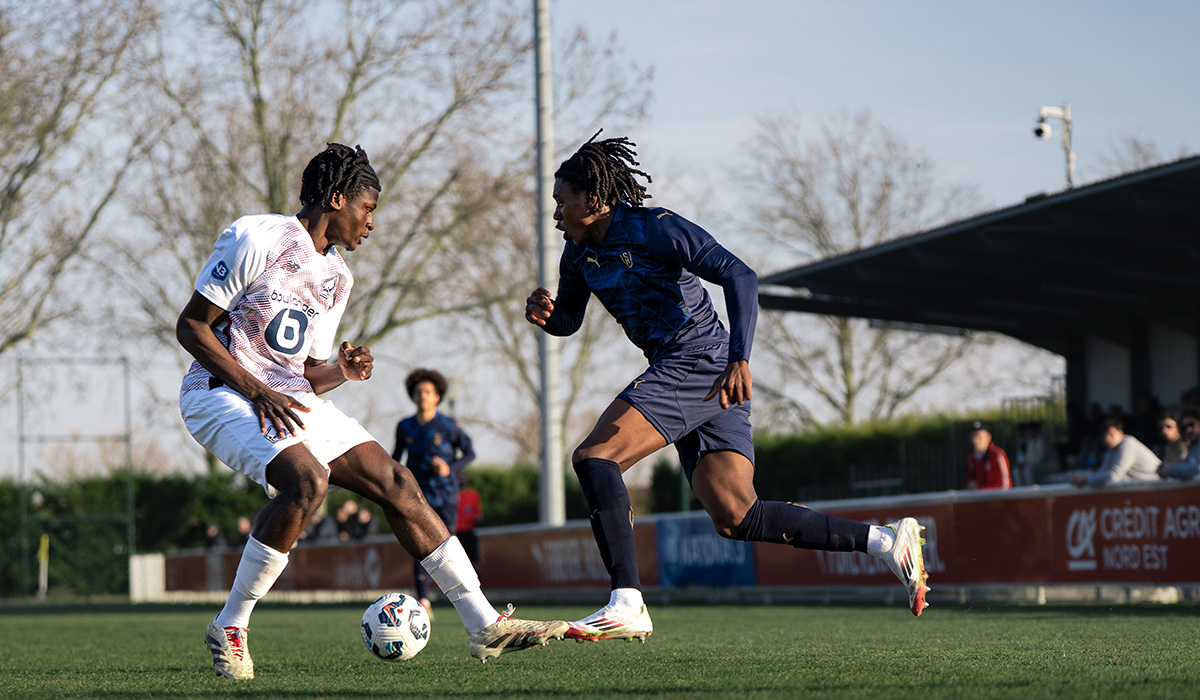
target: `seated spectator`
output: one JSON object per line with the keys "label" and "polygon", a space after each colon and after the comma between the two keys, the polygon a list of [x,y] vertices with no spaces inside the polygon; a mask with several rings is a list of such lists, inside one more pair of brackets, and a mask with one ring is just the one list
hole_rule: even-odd
{"label": "seated spectator", "polygon": [[1009,461],[1006,453],[993,443],[991,434],[981,422],[972,423],[970,437],[973,448],[972,454],[968,456],[967,471],[967,488],[972,490],[1011,489],[1012,483]]}
{"label": "seated spectator", "polygon": [[1200,386],[1193,386],[1180,392],[1180,404],[1184,409],[1200,407]]}
{"label": "seated spectator", "polygon": [[1126,426],[1127,431],[1145,444],[1151,445],[1158,439],[1157,428],[1160,417],[1164,412],[1164,408],[1158,397],[1149,391],[1141,391],[1135,400],[1135,412],[1133,418],[1137,429]]}
{"label": "seated spectator", "polygon": [[1164,478],[1177,478],[1186,479],[1195,478],[1200,472],[1200,444],[1196,444],[1200,439],[1200,410],[1193,408],[1188,408],[1181,413],[1180,426],[1183,438],[1187,445],[1187,451],[1183,459],[1174,462],[1164,459],[1158,470],[1158,475]]}
{"label": "seated spectator", "polygon": [[1102,440],[1107,449],[1096,471],[1090,474],[1083,472],[1074,472],[1071,477],[1072,483],[1078,486],[1098,486],[1125,481],[1134,480],[1156,479],[1159,475],[1157,471],[1160,461],[1149,448],[1134,437],[1125,433],[1122,423],[1117,419],[1111,418],[1103,423]]}
{"label": "seated spectator", "polygon": [[338,530],[338,539],[344,542],[354,540],[361,539],[363,535],[363,529],[358,517],[359,508],[357,502],[353,499],[347,499],[338,509],[335,516]]}
{"label": "seated spectator", "polygon": [[1054,438],[1052,426],[1035,421],[1021,425],[1021,430],[1024,436],[1023,449],[1019,449],[1017,470],[1021,474],[1014,473],[1014,485],[1023,486],[1044,483],[1050,475],[1059,472],[1061,468],[1057,445]]}
{"label": "seated spectator", "polygon": [[317,512],[313,516],[309,524],[298,538],[310,544],[334,542],[338,540],[338,529],[335,520],[324,514]]}
{"label": "seated spectator", "polygon": [[214,523],[210,523],[206,526],[205,535],[205,548],[209,549],[224,548],[228,545],[225,537],[220,531],[218,526]]}
{"label": "seated spectator", "polygon": [[357,527],[353,533],[353,539],[362,539],[368,536],[378,534],[379,530],[378,523],[369,509],[364,507],[359,509],[356,516]]}
{"label": "seated spectator", "polygon": [[1188,456],[1188,440],[1183,437],[1177,415],[1167,410],[1161,416],[1158,422],[1158,439],[1155,452],[1161,458],[1164,463],[1174,463],[1181,462]]}
{"label": "seated spectator", "polygon": [[245,516],[240,516],[237,520],[237,529],[238,533],[236,537],[229,543],[231,547],[239,548],[244,548],[247,543],[252,530],[252,524],[250,519]]}

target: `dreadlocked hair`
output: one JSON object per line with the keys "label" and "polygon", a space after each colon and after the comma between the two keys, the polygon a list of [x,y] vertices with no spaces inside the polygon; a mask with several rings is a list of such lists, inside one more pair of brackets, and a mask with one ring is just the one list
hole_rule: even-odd
{"label": "dreadlocked hair", "polygon": [[632,206],[641,206],[644,200],[650,197],[645,187],[635,179],[635,175],[643,176],[648,184],[652,182],[650,175],[634,167],[639,165],[633,148],[637,145],[625,137],[595,141],[602,128],[569,158],[560,165],[554,176],[563,180],[574,189],[587,197],[595,197],[603,204],[612,206],[623,200]]}
{"label": "dreadlocked hair", "polygon": [[302,205],[318,205],[329,206],[335,193],[341,193],[347,200],[370,188],[381,190],[380,182],[364,150],[359,146],[353,148],[337,143],[328,143],[326,149],[314,157],[308,164],[303,173],[299,199]]}

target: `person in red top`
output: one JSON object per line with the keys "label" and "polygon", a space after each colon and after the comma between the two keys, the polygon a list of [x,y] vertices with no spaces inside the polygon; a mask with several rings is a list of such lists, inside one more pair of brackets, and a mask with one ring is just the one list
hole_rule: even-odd
{"label": "person in red top", "polygon": [[480,493],[475,489],[468,486],[468,479],[466,471],[460,471],[457,478],[460,490],[458,502],[457,535],[467,553],[469,559],[477,568],[481,560],[476,529],[483,521],[483,513]]}
{"label": "person in red top", "polygon": [[1001,489],[1008,489],[1012,487],[1012,483],[1009,460],[1005,452],[992,442],[992,436],[984,424],[978,421],[972,424],[970,438],[974,449],[967,462],[967,488],[972,490]]}

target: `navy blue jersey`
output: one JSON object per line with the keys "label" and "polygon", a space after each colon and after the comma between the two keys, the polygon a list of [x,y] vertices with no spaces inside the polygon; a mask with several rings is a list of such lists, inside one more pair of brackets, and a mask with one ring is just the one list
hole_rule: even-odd
{"label": "navy blue jersey", "polygon": [[[396,428],[396,447],[392,456],[396,461],[405,463],[415,476],[430,506],[437,510],[444,507],[457,506],[459,488],[457,474],[476,458],[471,440],[452,418],[437,413],[429,422],[423,425],[413,416],[400,421]],[[448,476],[439,476],[432,463],[434,456],[440,457],[448,463],[451,470]],[[406,463],[401,459],[406,451],[409,457]]]}
{"label": "navy blue jersey", "polygon": [[[666,353],[675,349],[729,343],[728,362],[748,360],[757,316],[757,278],[755,273],[699,226],[665,209],[634,207],[620,202],[601,244],[567,242],[560,263],[560,278],[554,310],[544,329],[557,336],[573,334],[581,325],[590,294],[595,295],[652,364]],[[725,330],[700,279],[723,286],[732,332]]]}

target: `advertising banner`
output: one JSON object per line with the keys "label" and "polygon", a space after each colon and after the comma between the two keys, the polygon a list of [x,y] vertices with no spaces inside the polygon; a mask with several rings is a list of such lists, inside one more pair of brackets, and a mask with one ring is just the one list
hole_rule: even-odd
{"label": "advertising banner", "polygon": [[[933,585],[1076,584],[1098,583],[1183,584],[1200,582],[1200,483],[1141,483],[1102,489],[1062,487],[1020,489],[1006,492],[921,494],[906,498],[865,499],[817,507],[831,514],[876,525],[912,515],[925,527],[924,557]],[[644,587],[737,586],[892,586],[896,579],[881,561],[862,553],[810,551],[776,544],[747,543],[719,538],[706,514],[640,517],[634,525],[641,581]],[[484,529],[480,534],[483,561],[478,568],[485,589],[608,588],[610,583],[588,523],[574,522],[559,528],[537,526]],[[293,548],[290,563],[275,588],[282,590],[406,590],[412,587],[412,560],[395,541],[384,537],[363,542]],[[166,555],[163,582],[167,591],[229,590],[241,555],[235,549]]]}
{"label": "advertising banner", "polygon": [[665,588],[675,588],[689,586],[751,586],[755,584],[754,549],[751,543],[725,539],[717,534],[709,517],[702,513],[695,516],[660,519],[657,523],[658,572],[660,585]]}

